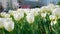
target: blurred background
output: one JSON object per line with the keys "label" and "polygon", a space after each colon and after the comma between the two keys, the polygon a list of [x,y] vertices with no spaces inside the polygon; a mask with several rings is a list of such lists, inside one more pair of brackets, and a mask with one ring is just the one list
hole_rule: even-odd
{"label": "blurred background", "polygon": [[60,0],[0,0],[0,11],[7,10],[5,11],[10,10],[14,10],[18,8],[39,8],[43,6],[50,4],[48,3],[58,4],[60,1]]}

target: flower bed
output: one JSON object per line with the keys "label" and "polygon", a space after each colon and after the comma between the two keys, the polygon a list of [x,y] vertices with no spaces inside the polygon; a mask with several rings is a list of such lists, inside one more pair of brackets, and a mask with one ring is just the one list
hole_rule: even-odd
{"label": "flower bed", "polygon": [[60,32],[60,6],[58,5],[49,4],[49,5],[41,7],[42,8],[29,9],[21,9],[13,10],[9,10],[9,12],[7,13],[4,12],[0,13],[0,34],[59,34]]}

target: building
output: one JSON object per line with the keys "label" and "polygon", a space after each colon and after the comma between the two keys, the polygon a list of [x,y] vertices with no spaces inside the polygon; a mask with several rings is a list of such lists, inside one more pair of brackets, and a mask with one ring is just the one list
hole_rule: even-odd
{"label": "building", "polygon": [[22,4],[25,4],[33,6],[31,7],[37,6],[41,6],[39,7],[46,5],[48,5],[50,3],[57,4],[60,0],[22,0]]}
{"label": "building", "polygon": [[9,9],[13,8],[17,8],[16,5],[17,4],[17,0],[0,0],[0,1],[5,9],[9,8]]}
{"label": "building", "polygon": [[7,0],[0,0],[0,3],[2,3],[2,6],[5,8],[7,8]]}
{"label": "building", "polygon": [[36,7],[37,6],[42,7],[40,6],[48,5],[50,3],[57,4],[58,1],[60,1],[60,0],[1,0],[0,1],[5,9],[7,8],[11,9],[15,9],[19,7],[16,6],[18,5],[17,2],[20,1],[21,1],[21,4],[30,5],[32,6],[30,7]]}

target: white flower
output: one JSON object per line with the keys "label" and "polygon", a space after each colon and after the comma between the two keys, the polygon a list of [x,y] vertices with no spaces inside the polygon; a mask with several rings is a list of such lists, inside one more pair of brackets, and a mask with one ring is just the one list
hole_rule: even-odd
{"label": "white flower", "polygon": [[46,6],[42,6],[44,7],[41,7],[40,12],[42,13],[46,13],[44,12],[50,13],[52,11]]}
{"label": "white flower", "polygon": [[28,24],[29,23],[33,23],[34,21],[34,15],[35,14],[31,13],[26,16]]}
{"label": "white flower", "polygon": [[59,8],[60,6],[59,5],[55,5],[55,8]]}
{"label": "white flower", "polygon": [[8,13],[11,14],[13,13],[13,10],[9,10]]}
{"label": "white flower", "polygon": [[57,23],[56,19],[55,21],[51,21],[51,26],[55,25]]}
{"label": "white flower", "polygon": [[27,15],[30,13],[31,9],[24,9],[24,13]]}
{"label": "white flower", "polygon": [[41,13],[41,15],[44,19],[46,17],[46,13]]}
{"label": "white flower", "polygon": [[24,12],[22,11],[17,12],[19,11],[17,10],[18,11],[13,14],[15,20],[19,20],[24,17]]}
{"label": "white flower", "polygon": [[52,13],[53,15],[58,16],[59,19],[60,17],[60,8],[57,8],[53,10]]}
{"label": "white flower", "polygon": [[5,12],[3,12],[2,11],[1,16],[5,18],[9,18],[10,16],[11,15]]}
{"label": "white flower", "polygon": [[51,15],[49,16],[50,20],[52,20],[56,19],[56,16],[55,15]]}
{"label": "white flower", "polygon": [[4,22],[3,18],[0,18],[0,28],[3,28],[4,27],[4,23],[3,20]]}
{"label": "white flower", "polygon": [[34,8],[36,9],[32,9],[31,12],[34,12],[34,16],[40,15],[39,14],[40,8]]}
{"label": "white flower", "polygon": [[54,4],[50,4],[46,6],[51,10],[52,10],[56,7],[55,6]]}
{"label": "white flower", "polygon": [[48,9],[52,10],[51,11],[56,8],[59,8],[59,5],[58,5],[51,4],[47,5]]}
{"label": "white flower", "polygon": [[14,29],[14,22],[9,18],[5,18],[4,23],[4,28],[8,31],[10,32],[11,31]]}
{"label": "white flower", "polygon": [[17,9],[18,12],[23,11],[25,11],[21,8]]}
{"label": "white flower", "polygon": [[4,14],[6,15],[3,17],[8,18],[10,17],[10,14]]}
{"label": "white flower", "polygon": [[1,12],[1,16],[5,16],[6,12]]}
{"label": "white flower", "polygon": [[8,13],[11,15],[15,14],[17,11],[11,10],[10,9]]}
{"label": "white flower", "polygon": [[18,14],[15,14],[13,15],[15,20],[20,20],[20,14],[16,13]]}

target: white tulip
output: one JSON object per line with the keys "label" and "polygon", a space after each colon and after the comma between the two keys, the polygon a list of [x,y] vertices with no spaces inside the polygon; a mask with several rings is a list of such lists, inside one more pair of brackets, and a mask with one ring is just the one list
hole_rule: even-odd
{"label": "white tulip", "polygon": [[21,8],[16,10],[19,11],[17,12],[23,11],[25,10]]}
{"label": "white tulip", "polygon": [[11,31],[14,29],[14,22],[9,18],[5,18],[4,24],[4,28],[8,31],[10,32]]}
{"label": "white tulip", "polygon": [[55,6],[54,4],[50,4],[46,6],[51,10],[52,10],[56,7]]}
{"label": "white tulip", "polygon": [[47,8],[48,7],[44,6],[42,7],[41,7],[40,11],[42,12],[40,13],[45,12],[46,12]]}
{"label": "white tulip", "polygon": [[58,16],[59,19],[60,17],[60,8],[57,8],[53,10],[52,13],[53,15]]}
{"label": "white tulip", "polygon": [[27,15],[30,13],[31,9],[24,9],[24,13]]}
{"label": "white tulip", "polygon": [[55,5],[55,8],[59,8],[60,6],[59,5]]}
{"label": "white tulip", "polygon": [[[24,12],[23,11],[15,12],[13,15],[15,20],[19,20],[24,17]],[[17,10],[18,11],[18,10]]]}
{"label": "white tulip", "polygon": [[49,16],[50,20],[52,20],[56,19],[56,16],[55,15],[51,15]]}
{"label": "white tulip", "polygon": [[2,18],[0,18],[0,28],[3,28],[4,26],[4,21],[3,23],[4,19]]}
{"label": "white tulip", "polygon": [[48,9],[52,10],[51,11],[56,8],[59,8],[59,5],[58,5],[51,4],[47,5]]}
{"label": "white tulip", "polygon": [[15,14],[13,15],[15,20],[20,20],[21,18],[20,14],[16,13],[18,14]]}
{"label": "white tulip", "polygon": [[38,8],[34,8],[36,9],[31,9],[31,12],[35,13],[34,14],[34,16],[40,15],[39,14],[40,9]]}
{"label": "white tulip", "polygon": [[41,13],[41,15],[44,19],[45,18],[47,13]]}
{"label": "white tulip", "polygon": [[57,23],[56,19],[55,21],[51,21],[51,26],[55,25]]}
{"label": "white tulip", "polygon": [[5,17],[6,18],[10,18],[10,14],[5,14],[4,18]]}
{"label": "white tulip", "polygon": [[11,10],[10,9],[8,13],[11,15],[15,14],[17,11]]}
{"label": "white tulip", "polygon": [[11,14],[13,13],[13,10],[9,10],[8,13]]}
{"label": "white tulip", "polygon": [[34,15],[35,14],[31,13],[26,16],[28,24],[29,23],[33,23],[34,21]]}
{"label": "white tulip", "polygon": [[17,12],[22,13],[24,13],[24,9],[17,9]]}
{"label": "white tulip", "polygon": [[1,16],[5,16],[6,12],[1,12]]}
{"label": "white tulip", "polygon": [[10,16],[11,15],[5,12],[3,12],[2,11],[1,16],[5,18],[9,18]]}
{"label": "white tulip", "polygon": [[46,6],[42,6],[44,7],[41,7],[40,12],[42,13],[46,13],[44,12],[50,13],[52,11]]}

